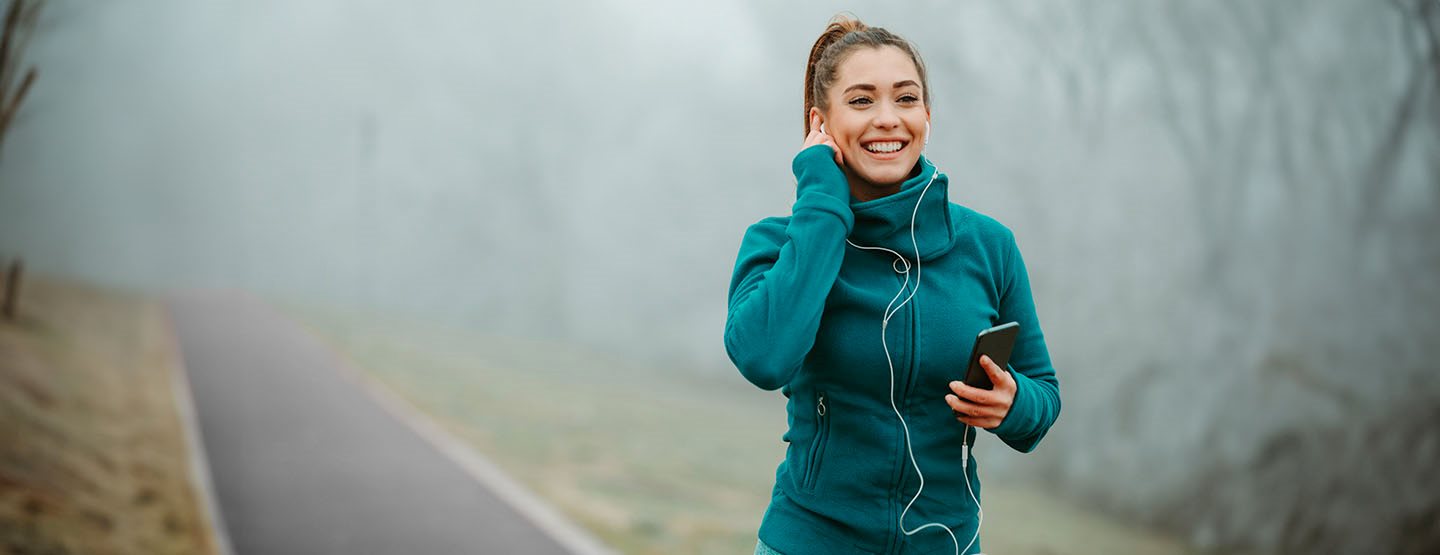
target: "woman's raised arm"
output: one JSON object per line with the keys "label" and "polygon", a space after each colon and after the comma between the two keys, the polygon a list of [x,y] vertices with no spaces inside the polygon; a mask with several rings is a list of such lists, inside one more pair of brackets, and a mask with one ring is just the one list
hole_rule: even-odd
{"label": "woman's raised arm", "polygon": [[771,391],[788,384],[813,346],[824,306],[843,260],[846,239],[855,219],[849,207],[849,188],[845,175],[835,161],[835,152],[827,143],[807,141],[807,145],[791,163],[797,180],[797,196],[788,225],[770,219],[752,225],[745,233],[729,288],[729,308],[724,336],[727,353],[743,375],[758,387]]}

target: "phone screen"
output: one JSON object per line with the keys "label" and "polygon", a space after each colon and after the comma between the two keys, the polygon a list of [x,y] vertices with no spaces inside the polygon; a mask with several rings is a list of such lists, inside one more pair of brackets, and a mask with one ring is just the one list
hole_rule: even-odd
{"label": "phone screen", "polygon": [[1017,322],[1010,322],[981,331],[977,336],[969,360],[966,376],[964,382],[970,386],[988,390],[993,388],[993,384],[979,361],[981,355],[988,355],[997,366],[1004,369],[1008,363],[1018,331],[1019,327]]}

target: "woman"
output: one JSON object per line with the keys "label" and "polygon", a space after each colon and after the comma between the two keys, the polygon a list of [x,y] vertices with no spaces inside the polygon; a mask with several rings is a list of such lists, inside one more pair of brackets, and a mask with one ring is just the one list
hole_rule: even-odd
{"label": "woman", "polygon": [[[791,216],[766,218],[746,230],[730,285],[725,341],[728,354],[746,379],[765,390],[781,389],[788,399],[787,457],[778,467],[771,501],[760,527],[756,553],[970,553],[979,551],[980,495],[976,464],[968,451],[981,427],[1021,453],[1033,450],[1059,415],[1058,385],[1032,300],[1026,271],[1011,231],[993,219],[948,201],[948,178],[921,154],[929,134],[930,93],[921,57],[907,40],[853,19],[836,18],[812,47],[805,79],[805,142],[791,164],[798,185]],[[1012,320],[1021,326],[1007,370],[982,357],[994,389],[977,389],[961,382],[978,331]]]}

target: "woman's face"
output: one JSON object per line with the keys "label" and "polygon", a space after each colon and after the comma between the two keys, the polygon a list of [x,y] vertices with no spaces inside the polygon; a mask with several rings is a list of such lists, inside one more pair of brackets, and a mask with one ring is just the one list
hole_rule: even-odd
{"label": "woman's face", "polygon": [[847,173],[850,177],[857,197],[866,200],[888,194],[910,175],[922,151],[929,116],[917,68],[908,55],[899,48],[885,46],[878,48],[860,48],[850,53],[838,68],[836,82],[827,92],[830,107],[821,113],[827,131],[841,151]]}

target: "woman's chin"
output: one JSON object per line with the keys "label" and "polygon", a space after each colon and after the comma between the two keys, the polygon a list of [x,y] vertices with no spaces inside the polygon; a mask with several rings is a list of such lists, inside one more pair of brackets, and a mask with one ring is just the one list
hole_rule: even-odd
{"label": "woman's chin", "polygon": [[871,156],[867,159],[861,158],[854,168],[856,175],[878,187],[893,187],[900,184],[913,175],[919,158],[918,153],[901,152],[899,156],[892,155],[883,157]]}
{"label": "woman's chin", "polygon": [[908,168],[902,169],[898,167],[892,168],[882,168],[877,170],[866,168],[867,171],[856,172],[857,177],[860,177],[864,182],[877,189],[893,189],[897,187],[907,179],[910,175]]}

